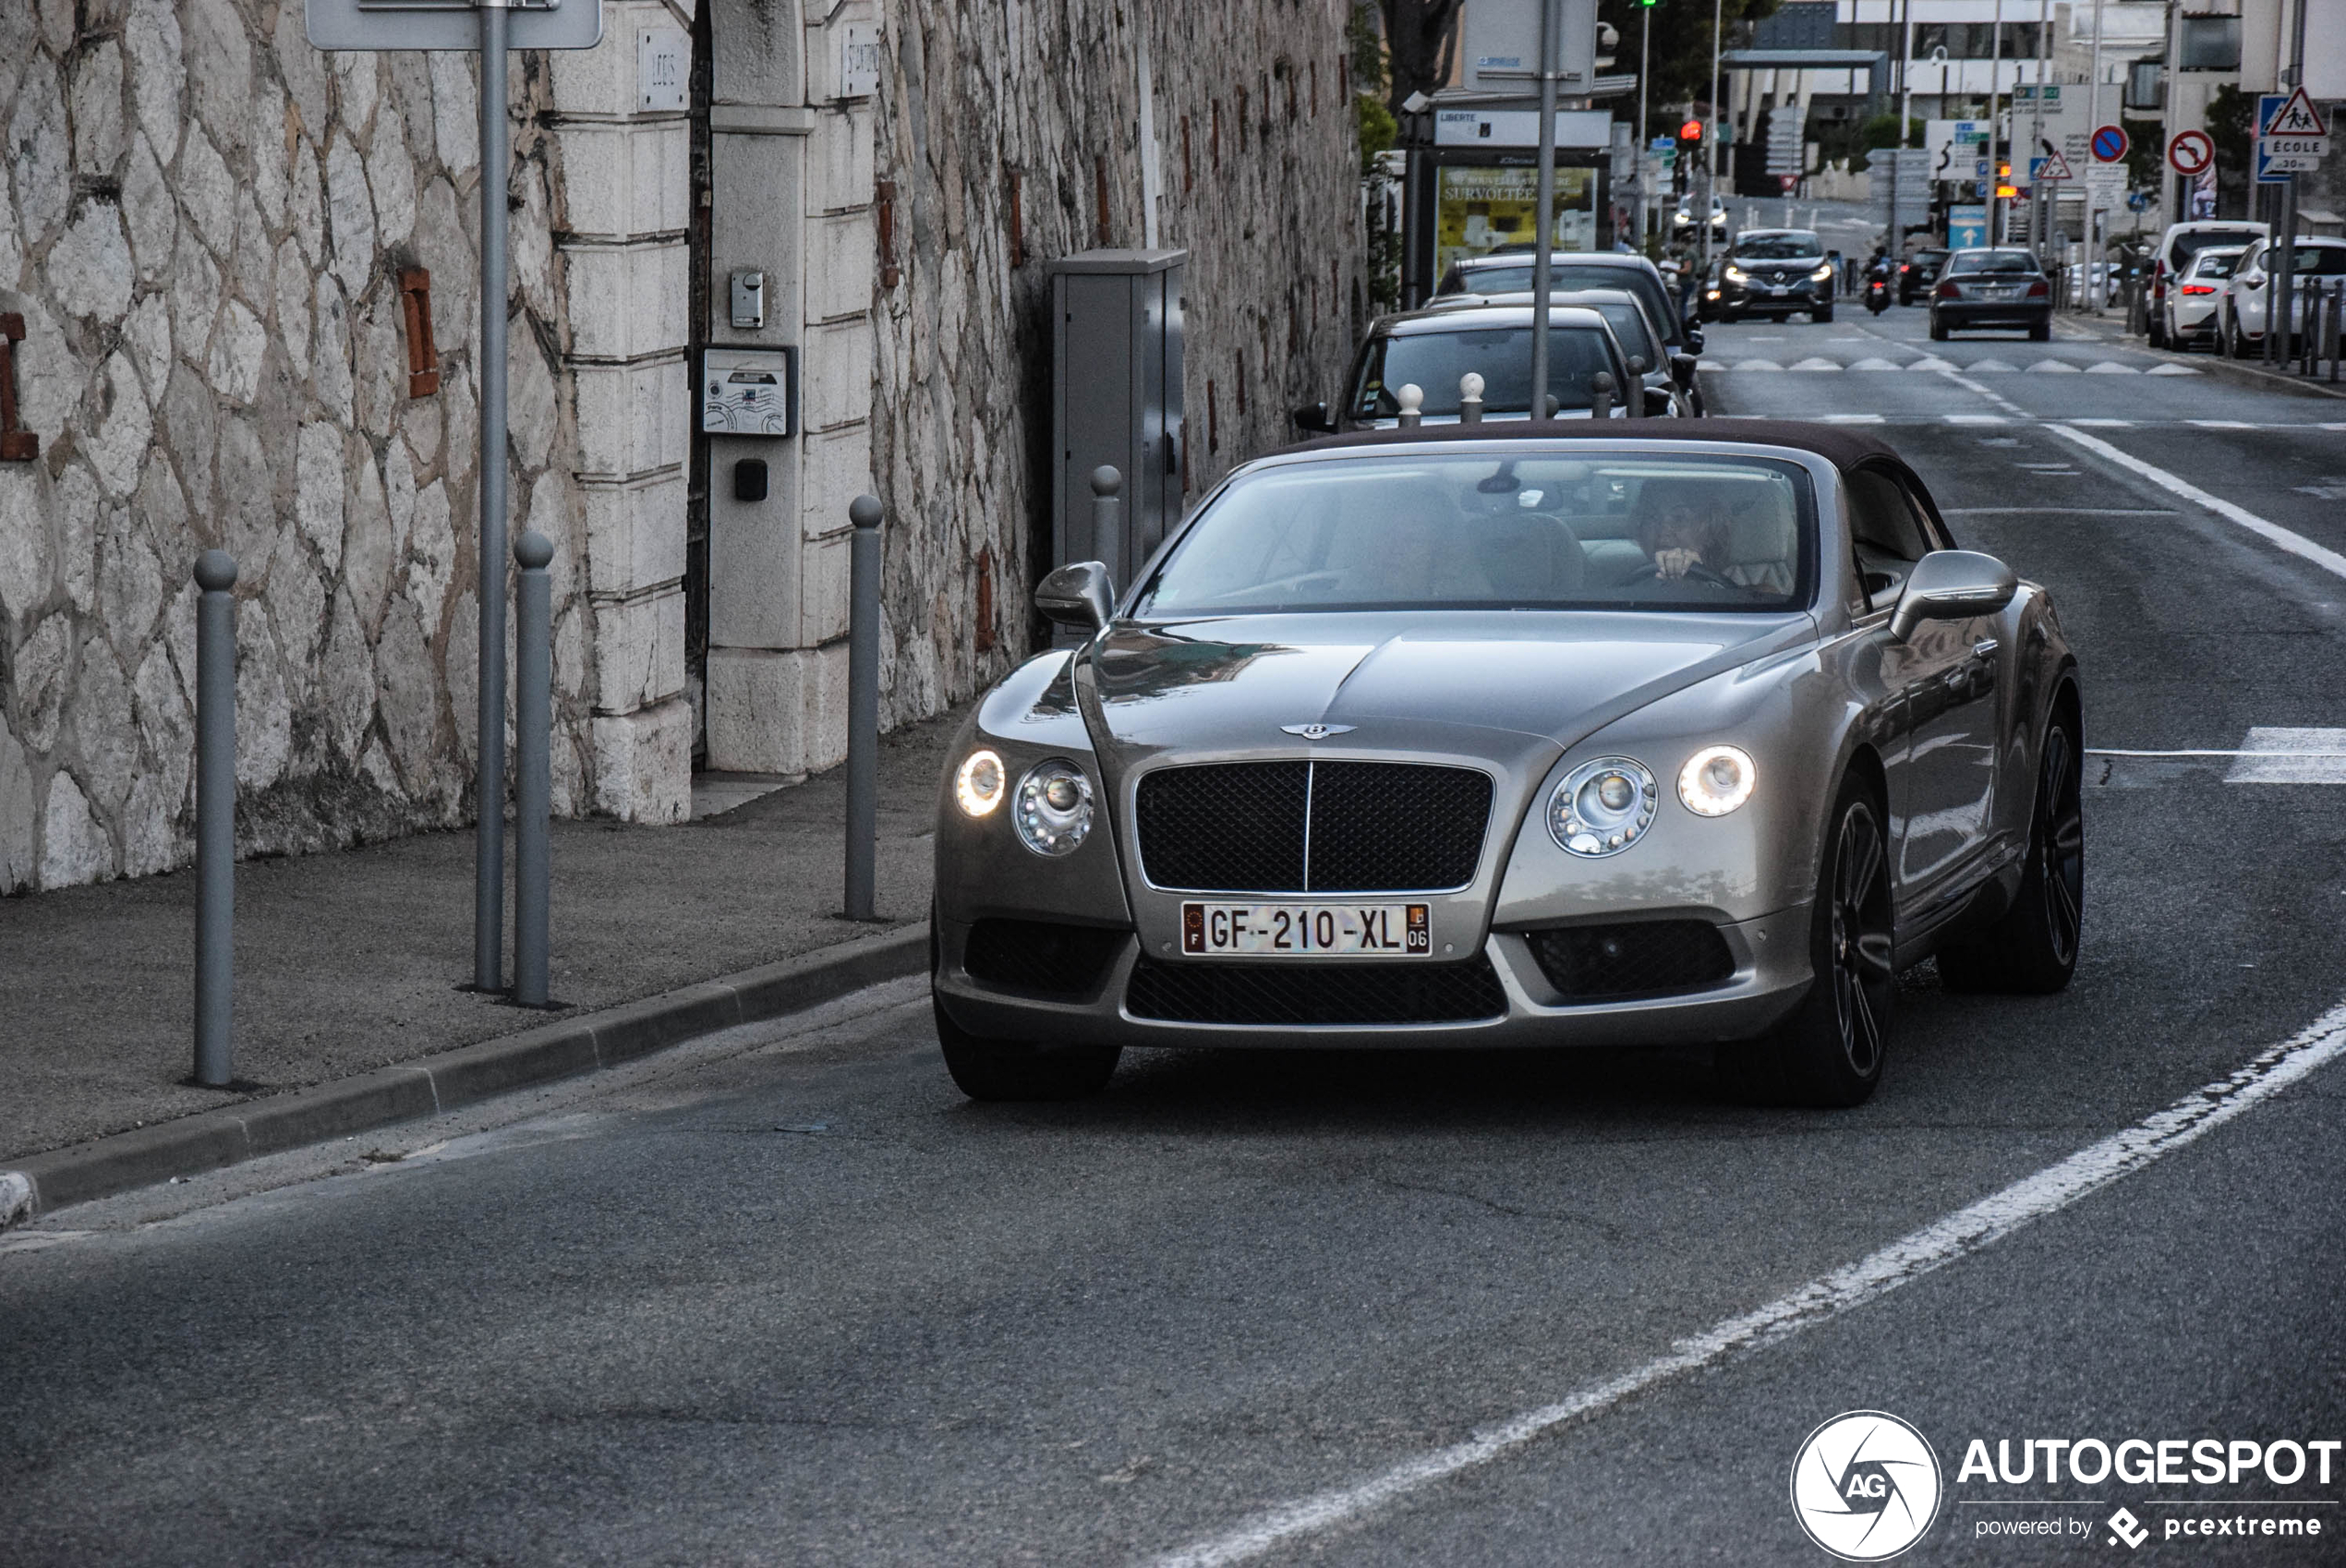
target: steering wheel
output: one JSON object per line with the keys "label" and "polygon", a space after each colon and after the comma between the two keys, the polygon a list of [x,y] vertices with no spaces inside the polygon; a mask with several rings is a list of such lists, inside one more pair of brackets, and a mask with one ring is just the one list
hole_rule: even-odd
{"label": "steering wheel", "polygon": [[[1705,565],[1698,562],[1688,566],[1682,575],[1683,579],[1703,582],[1718,587],[1732,589],[1739,586]],[[1624,583],[1661,580],[1660,567],[1655,563],[1649,561],[1628,573]]]}

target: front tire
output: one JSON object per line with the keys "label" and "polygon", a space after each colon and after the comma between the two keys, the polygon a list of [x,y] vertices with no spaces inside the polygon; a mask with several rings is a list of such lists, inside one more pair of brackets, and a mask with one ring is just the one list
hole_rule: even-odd
{"label": "front tire", "polygon": [[964,1095],[980,1101],[1046,1101],[1082,1098],[1096,1093],[1106,1085],[1120,1057],[1120,1047],[1110,1045],[1062,1045],[988,1039],[972,1034],[951,1020],[941,1002],[933,997],[936,1030],[949,1072]]}
{"label": "front tire", "polygon": [[1845,781],[1829,822],[1817,892],[1811,906],[1810,955],[1814,983],[1796,1008],[1767,1037],[1720,1052],[1728,1077],[1763,1098],[1787,1104],[1839,1108],[1855,1106],[1868,1099],[1880,1082],[1894,1004],[1893,918],[1886,834],[1880,806],[1860,781]]}
{"label": "front tire", "polygon": [[2046,995],[2064,990],[2074,974],[2079,952],[2083,898],[2083,834],[2080,783],[2082,753],[2074,719],[2062,715],[2049,724],[2043,741],[2026,870],[2013,906],[1993,926],[1941,952],[1938,967],[1949,990]]}

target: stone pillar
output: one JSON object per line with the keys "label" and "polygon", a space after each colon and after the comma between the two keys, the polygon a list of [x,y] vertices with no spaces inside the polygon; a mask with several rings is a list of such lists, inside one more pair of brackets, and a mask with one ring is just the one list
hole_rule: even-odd
{"label": "stone pillar", "polygon": [[595,615],[591,796],[596,809],[631,821],[676,822],[689,816],[692,727],[684,689],[685,468],[692,403],[687,358],[686,259],[689,121],[685,108],[643,107],[637,65],[646,32],[682,32],[671,11],[657,0],[610,0],[605,8],[605,42],[596,50],[550,54],[568,211],[555,226],[571,332],[563,359],[575,390],[578,435],[577,486],[587,541],[589,601]]}
{"label": "stone pillar", "polygon": [[[799,349],[800,434],[785,439],[724,438],[712,441],[709,535],[710,584],[707,733],[708,765],[715,769],[796,775],[828,766],[844,756],[849,501],[870,485],[869,420],[872,397],[872,137],[868,100],[840,96],[841,49],[847,26],[877,24],[870,0],[848,0],[819,18],[771,0],[713,0],[711,341],[723,345]],[[728,311],[732,274],[744,268],[765,274],[766,325],[737,329]],[[733,468],[745,459],[768,464],[765,499],[735,500]]]}

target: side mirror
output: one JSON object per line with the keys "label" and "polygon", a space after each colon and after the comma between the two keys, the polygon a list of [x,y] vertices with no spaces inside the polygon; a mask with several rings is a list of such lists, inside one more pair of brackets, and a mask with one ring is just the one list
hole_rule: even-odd
{"label": "side mirror", "polygon": [[1106,625],[1113,612],[1113,586],[1106,566],[1095,561],[1070,563],[1050,573],[1036,587],[1033,600],[1037,610],[1050,621],[1090,633]]}
{"label": "side mirror", "polygon": [[1991,556],[1965,549],[1931,552],[1915,564],[1890,620],[1891,633],[1905,641],[1924,621],[1958,620],[1997,613],[2008,606],[2017,591],[2017,580],[2010,566]]}
{"label": "side mirror", "polygon": [[1681,352],[1671,355],[1669,362],[1673,380],[1683,390],[1691,392],[1699,363],[1693,353]]}
{"label": "side mirror", "polygon": [[1296,428],[1306,433],[1322,434],[1336,433],[1337,427],[1333,416],[1324,401],[1293,410],[1291,416]]}
{"label": "side mirror", "polygon": [[1642,409],[1646,416],[1670,416],[1675,412],[1675,402],[1670,393],[1657,387],[1649,386],[1642,389],[1643,396]]}

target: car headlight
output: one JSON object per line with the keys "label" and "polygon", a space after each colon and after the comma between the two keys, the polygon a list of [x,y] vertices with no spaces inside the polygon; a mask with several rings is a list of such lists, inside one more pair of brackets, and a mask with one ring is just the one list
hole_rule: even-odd
{"label": "car headlight", "polygon": [[1715,745],[1702,748],[1687,760],[1678,777],[1678,790],[1682,802],[1691,811],[1707,817],[1720,817],[1734,812],[1748,800],[1756,785],[1756,765],[1748,753],[1732,745]]}
{"label": "car headlight", "polygon": [[1006,774],[1002,759],[993,750],[982,749],[973,753],[961,766],[955,775],[954,792],[957,802],[965,814],[973,818],[982,818],[992,814],[1000,803],[1005,791]]}
{"label": "car headlight", "polygon": [[1087,777],[1078,764],[1056,757],[1034,766],[1019,783],[1012,820],[1022,843],[1038,854],[1054,857],[1069,854],[1081,845],[1088,834],[1094,814],[1093,791]]}
{"label": "car headlight", "polygon": [[1820,266],[1810,274],[1812,281],[1827,281],[1832,276],[1832,269],[1829,264]]}
{"label": "car headlight", "polygon": [[1724,269],[1723,276],[1729,281],[1745,281],[1747,275],[1743,270],[1731,266]]}
{"label": "car headlight", "polygon": [[1575,768],[1552,791],[1547,813],[1549,831],[1558,846],[1576,856],[1599,859],[1624,850],[1639,838],[1654,818],[1658,791],[1652,773],[1635,759],[1615,756],[1594,759]]}

